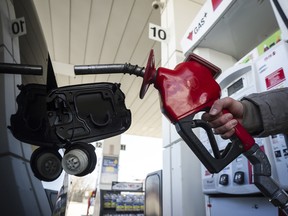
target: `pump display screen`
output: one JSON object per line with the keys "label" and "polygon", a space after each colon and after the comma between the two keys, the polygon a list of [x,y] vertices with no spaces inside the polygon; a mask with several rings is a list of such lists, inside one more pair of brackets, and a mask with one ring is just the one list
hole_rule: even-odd
{"label": "pump display screen", "polygon": [[240,79],[231,85],[227,88],[228,96],[230,96],[236,92],[243,88],[243,78],[240,78]]}

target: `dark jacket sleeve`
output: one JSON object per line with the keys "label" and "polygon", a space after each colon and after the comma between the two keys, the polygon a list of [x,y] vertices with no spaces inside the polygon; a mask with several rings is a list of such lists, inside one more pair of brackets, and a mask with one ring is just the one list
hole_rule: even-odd
{"label": "dark jacket sleeve", "polygon": [[288,133],[288,88],[282,88],[265,92],[252,94],[243,98],[241,101],[244,106],[243,125],[251,134],[256,136],[263,137],[280,133]]}

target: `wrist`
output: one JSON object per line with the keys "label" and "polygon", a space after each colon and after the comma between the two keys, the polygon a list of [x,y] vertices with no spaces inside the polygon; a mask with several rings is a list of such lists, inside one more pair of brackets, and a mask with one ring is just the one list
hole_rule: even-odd
{"label": "wrist", "polygon": [[263,129],[262,121],[259,108],[254,104],[247,100],[243,99],[241,102],[243,106],[243,113],[242,124],[243,126],[250,134],[255,135],[259,134]]}

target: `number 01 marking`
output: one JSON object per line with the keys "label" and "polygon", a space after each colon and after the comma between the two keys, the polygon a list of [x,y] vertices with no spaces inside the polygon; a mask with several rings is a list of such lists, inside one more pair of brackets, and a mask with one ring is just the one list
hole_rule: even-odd
{"label": "number 01 marking", "polygon": [[12,25],[12,30],[13,34],[18,34],[24,31],[24,26],[25,22],[22,20],[18,21],[20,22],[13,22]]}
{"label": "number 01 marking", "polygon": [[20,18],[17,19],[13,20],[12,19],[11,26],[11,32],[13,36],[20,36],[26,34],[26,25],[24,17]]}

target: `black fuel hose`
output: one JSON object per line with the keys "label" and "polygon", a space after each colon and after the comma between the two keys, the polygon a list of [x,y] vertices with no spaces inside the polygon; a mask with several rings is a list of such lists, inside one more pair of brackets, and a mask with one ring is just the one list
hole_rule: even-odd
{"label": "black fuel hose", "polygon": [[137,65],[133,65],[126,63],[124,64],[108,64],[88,65],[75,65],[74,67],[74,71],[75,75],[100,74],[113,74],[118,73],[134,75],[142,77],[144,77],[145,69],[144,67],[140,67]]}
{"label": "black fuel hose", "polygon": [[7,63],[0,63],[0,74],[14,74],[31,75],[41,75],[43,74],[43,70],[42,66],[32,65],[19,64]]}

